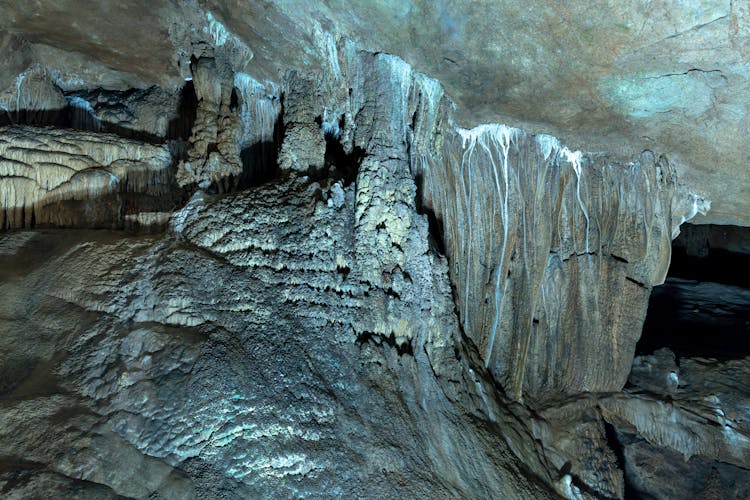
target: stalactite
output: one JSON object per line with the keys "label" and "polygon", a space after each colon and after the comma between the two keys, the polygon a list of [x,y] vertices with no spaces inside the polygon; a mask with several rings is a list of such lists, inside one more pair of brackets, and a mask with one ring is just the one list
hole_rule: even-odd
{"label": "stalactite", "polygon": [[262,83],[244,73],[235,73],[234,78],[234,87],[238,92],[240,99],[240,123],[239,142],[242,149],[259,142],[272,142],[274,128],[281,110],[279,86],[269,81]]}

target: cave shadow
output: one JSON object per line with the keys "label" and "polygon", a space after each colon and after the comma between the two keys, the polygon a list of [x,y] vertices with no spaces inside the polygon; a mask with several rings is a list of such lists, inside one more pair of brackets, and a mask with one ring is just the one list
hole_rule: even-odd
{"label": "cave shadow", "polygon": [[699,257],[688,255],[683,247],[675,247],[666,282],[652,290],[642,334],[636,348],[636,355],[652,354],[655,350],[666,347],[672,350],[679,361],[679,357],[703,357],[721,360],[740,359],[750,356],[750,255],[731,252],[723,249],[710,249],[707,255]]}
{"label": "cave shadow", "polygon": [[[38,127],[49,127],[78,130],[97,133],[104,133],[113,134],[123,138],[151,144],[163,144],[170,141],[188,141],[197,116],[198,101],[194,86],[192,81],[187,81],[180,92],[180,98],[176,115],[168,124],[165,137],[153,133],[130,128],[105,120],[99,120],[88,111],[71,104],[61,108],[41,110],[31,109],[23,109],[11,111],[0,111],[0,126],[7,126],[12,125]],[[123,91],[106,91],[119,97],[124,101],[138,89],[130,89]],[[65,93],[65,97],[80,97],[80,93]],[[115,110],[117,105],[106,107]],[[103,89],[95,89],[90,92],[95,92]]]}
{"label": "cave shadow", "polygon": [[426,216],[428,221],[428,229],[430,242],[434,249],[441,255],[446,255],[444,226],[442,220],[431,207],[425,206],[424,183],[424,175],[420,172],[415,175],[414,179],[416,186],[416,209],[418,213]]}

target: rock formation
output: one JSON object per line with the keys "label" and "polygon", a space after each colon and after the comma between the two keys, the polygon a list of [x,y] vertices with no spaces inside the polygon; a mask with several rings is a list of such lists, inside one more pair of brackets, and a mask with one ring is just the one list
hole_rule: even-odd
{"label": "rock formation", "polygon": [[37,225],[92,227],[118,227],[121,217],[123,198],[141,199],[144,204],[150,202],[155,206],[165,204],[158,198],[174,196],[174,173],[169,149],[163,145],[152,145],[109,135],[58,129],[11,126],[0,129],[0,225],[5,229],[31,228]]}
{"label": "rock formation", "polygon": [[[0,354],[0,491],[11,498],[227,498],[284,497],[633,498],[746,497],[750,446],[747,354],[732,335],[683,346],[677,338],[699,338],[707,328],[748,333],[748,295],[743,278],[669,277],[673,238],[680,236],[676,264],[714,252],[750,253],[745,231],[683,225],[715,206],[732,211],[747,204],[708,197],[715,189],[697,184],[684,155],[693,149],[667,140],[630,149],[632,136],[606,152],[584,150],[577,134],[574,147],[548,134],[493,122],[466,127],[466,88],[440,70],[448,85],[415,69],[402,58],[367,45],[396,39],[351,32],[365,6],[355,2],[352,18],[326,17],[330,7],[270,3],[187,2],[180,11],[160,1],[132,41],[154,50],[141,63],[91,39],[124,40],[111,23],[141,1],[117,5],[91,33],[79,33],[62,5],[40,2],[67,21],[72,32],[55,48],[58,29],[15,4],[0,43],[15,50],[0,68],[13,76],[0,99]],[[643,101],[643,92],[660,93],[661,86],[614,83],[611,99],[635,118],[679,109],[689,117],[695,110],[670,93],[664,102]],[[721,75],[680,73],[698,106],[725,87]],[[302,40],[272,39],[285,26]],[[510,122],[526,126],[540,114]],[[455,28],[467,21],[445,15]]]}

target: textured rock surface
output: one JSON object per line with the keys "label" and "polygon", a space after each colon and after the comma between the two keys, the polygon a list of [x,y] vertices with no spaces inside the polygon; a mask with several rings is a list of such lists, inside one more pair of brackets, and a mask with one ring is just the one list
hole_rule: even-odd
{"label": "textured rock surface", "polygon": [[[101,2],[82,10],[75,1],[20,3],[7,0],[1,4],[6,14],[0,26],[17,36],[15,55],[3,63],[5,85],[12,88],[16,76],[34,62],[50,66],[70,88],[77,78],[109,88],[145,87],[157,83],[169,88],[185,77],[190,55],[205,56],[215,44],[239,72],[252,65],[255,78],[277,80],[280,72],[292,67],[306,71],[325,66],[338,36],[349,36],[368,48],[399,54],[418,69],[442,81],[459,104],[462,124],[502,121],[523,123],[534,131],[553,133],[577,148],[621,153],[626,159],[634,149],[650,148],[671,153],[682,178],[716,204],[704,221],[744,225],[749,224],[750,200],[747,163],[748,139],[748,58],[750,53],[749,12],[746,3],[723,0],[679,2],[575,2],[562,6],[550,1],[471,2],[366,0],[317,2],[290,1],[244,2],[220,0],[189,2],[129,0],[115,4]],[[135,11],[141,19],[136,28],[129,20]]]}
{"label": "textured rock surface", "polygon": [[100,89],[70,93],[67,97],[69,104],[79,105],[78,124],[71,124],[75,128],[80,128],[107,131],[111,129],[123,135],[129,132],[135,136],[144,136],[161,141],[172,136],[179,136],[183,131],[179,127],[180,95],[174,92],[169,92],[162,88],[154,86],[144,90],[110,91]]}
{"label": "textured rock surface", "polygon": [[[117,227],[121,219],[123,207],[118,195],[157,197],[174,192],[174,176],[169,148],[122,139],[111,135],[102,135],[83,132],[23,127],[0,127],[0,227],[14,229],[49,224],[60,226],[94,226]],[[113,194],[116,203],[102,203],[96,200]],[[86,204],[92,200],[100,206],[88,208]]]}
{"label": "textured rock surface", "polygon": [[513,398],[541,399],[585,391],[618,391],[624,384],[641,327],[651,286],[660,283],[666,274],[673,220],[673,182],[668,162],[646,155],[639,161],[623,166],[566,149],[550,136],[528,136],[522,131],[502,126],[462,130],[446,143],[445,162],[425,162],[422,174],[427,207],[433,207],[444,229],[463,327],[481,350],[486,364]]}
{"label": "textured rock surface", "polygon": [[[410,255],[412,281],[400,282],[400,300],[393,297],[389,284],[366,281],[371,261],[356,251],[355,240],[366,237],[350,224],[360,200],[349,186],[342,206],[328,206],[319,186],[292,183],[214,200],[193,201],[175,220],[178,238],[129,238],[107,233],[21,233],[3,238],[5,276],[2,284],[4,333],[3,370],[2,454],[7,472],[0,476],[9,491],[39,494],[51,475],[66,487],[97,491],[102,483],[118,494],[136,498],[155,493],[165,497],[326,494],[382,496],[503,494],[524,497],[548,495],[519,470],[506,442],[492,432],[494,424],[478,419],[482,383],[456,360],[451,337],[456,331],[444,261],[427,253]],[[23,431],[23,439],[9,439],[31,417],[47,423]],[[34,339],[35,351],[19,351],[9,346]],[[45,248],[45,264],[30,256],[29,248]],[[437,379],[431,365],[439,361],[438,371],[451,379]],[[402,344],[405,332],[414,336],[408,348]],[[124,463],[134,477],[119,474]],[[460,407],[453,404],[457,395],[466,398]],[[47,460],[66,449],[66,458]]]}
{"label": "textured rock surface", "polygon": [[[82,11],[64,2],[3,3],[0,73],[0,185],[3,233],[0,239],[0,492],[15,498],[59,494],[86,498],[415,497],[591,498],[745,496],[750,463],[746,352],[705,354],[677,347],[633,357],[652,288],[664,281],[681,223],[706,214],[717,223],[746,222],[744,170],[746,99],[744,8],[733,3],[670,6],[652,2],[644,13],[626,3],[604,9],[549,4],[404,2],[248,2],[101,2]],[[670,279],[653,297],[670,296],[679,318],[658,327],[679,334],[699,326],[747,333],[745,286],[740,274],[721,284]],[[685,233],[677,265],[714,248],[744,249],[745,236],[714,228]],[[492,123],[464,129],[460,125],[498,116],[515,117],[527,130]],[[128,229],[124,231],[50,230],[44,226]],[[397,52],[447,85],[427,76],[383,49]],[[718,42],[703,53],[683,50],[705,40]],[[532,131],[565,129],[564,141]],[[138,26],[118,21],[142,16]]]}

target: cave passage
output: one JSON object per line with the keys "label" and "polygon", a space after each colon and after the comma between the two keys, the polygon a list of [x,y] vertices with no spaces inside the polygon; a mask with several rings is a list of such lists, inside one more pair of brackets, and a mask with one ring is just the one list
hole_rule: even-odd
{"label": "cave passage", "polygon": [[674,242],[672,259],[666,283],[653,289],[641,338],[636,349],[636,355],[650,354],[660,348],[666,347],[671,349],[678,357],[704,357],[723,360],[744,358],[750,355],[750,253],[712,246],[708,239],[696,248],[689,235]]}

